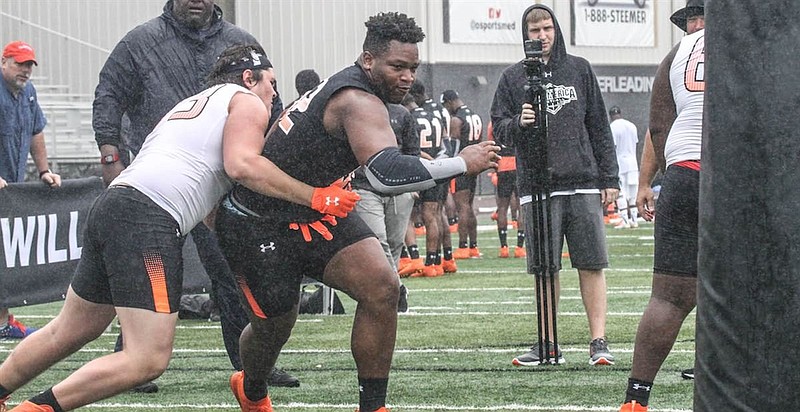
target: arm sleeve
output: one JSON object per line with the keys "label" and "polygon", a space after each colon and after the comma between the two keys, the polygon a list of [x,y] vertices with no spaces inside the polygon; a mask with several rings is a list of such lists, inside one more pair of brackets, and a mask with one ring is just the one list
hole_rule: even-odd
{"label": "arm sleeve", "polygon": [[467,170],[465,161],[460,157],[430,160],[426,160],[415,156],[403,155],[397,147],[387,147],[371,157],[367,162],[364,169],[370,183],[378,192],[391,195],[407,192],[423,190],[431,188],[456,176],[463,175]]}
{"label": "arm sleeve", "polygon": [[93,104],[93,116],[92,123],[95,134],[95,139],[98,145],[110,144],[119,147],[123,146],[121,134],[122,117],[129,107],[141,98],[142,83],[141,78],[137,69],[138,65],[129,47],[131,32],[129,35],[117,44],[101,70]]}

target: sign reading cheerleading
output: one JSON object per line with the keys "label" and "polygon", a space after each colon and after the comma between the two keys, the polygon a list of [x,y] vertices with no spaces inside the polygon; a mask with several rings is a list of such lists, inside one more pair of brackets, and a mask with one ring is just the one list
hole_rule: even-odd
{"label": "sign reading cheerleading", "polygon": [[480,1],[472,0],[448,0],[447,5],[448,13],[445,14],[445,42],[451,43],[474,44],[521,44],[522,38],[521,16],[525,9],[530,5],[530,1],[508,0]]}
{"label": "sign reading cheerleading", "polygon": [[577,46],[630,47],[655,47],[655,41],[653,0],[572,0],[572,7],[574,26],[573,44]]}

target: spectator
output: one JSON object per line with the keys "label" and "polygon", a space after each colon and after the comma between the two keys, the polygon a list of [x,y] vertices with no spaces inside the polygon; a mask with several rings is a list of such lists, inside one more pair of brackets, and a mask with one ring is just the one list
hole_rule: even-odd
{"label": "spectator", "polygon": [[304,69],[297,73],[295,80],[295,86],[299,96],[301,96],[318,85],[320,82],[320,78],[318,74],[312,69]]}
{"label": "spectator", "polygon": [[[477,244],[477,221],[474,211],[473,203],[477,180],[477,176],[460,176],[455,179],[455,190],[453,195],[459,219],[458,228],[459,243],[457,248],[453,253],[454,258],[458,259],[471,258],[477,258],[481,256]],[[456,149],[454,153],[457,154],[459,150],[480,142],[482,137],[482,119],[466,105],[454,90],[446,90],[441,97],[441,104],[450,116],[450,124],[448,128],[451,140],[455,143]]]}
{"label": "spectator", "polygon": [[[704,63],[704,3],[690,0],[686,7],[673,14],[673,22],[684,30],[690,29],[685,22],[690,21],[693,33],[683,38],[662,61],[654,79],[650,110],[650,141],[645,142],[636,205],[646,220],[651,220],[655,212],[655,240],[652,290],[650,299],[637,329],[632,367],[621,412],[646,412],[655,377],[674,344],[684,320],[696,305],[699,244],[699,202],[704,95],[705,86],[702,67]],[[665,165],[657,209],[651,184],[659,165]],[[682,372],[685,378],[694,378],[693,368]],[[675,20],[674,15],[683,16]]]}
{"label": "spectator", "polygon": [[[101,156],[103,179],[107,185],[128,165],[128,150],[133,157],[138,154],[145,138],[168,111],[178,102],[205,89],[204,81],[221,52],[231,45],[258,44],[252,35],[222,19],[222,10],[211,0],[168,0],[161,14],[128,32],[112,51],[100,73],[93,106],[93,125]],[[202,263],[212,283],[212,297],[219,308],[223,339],[230,362],[235,369],[242,369],[239,354],[239,337],[247,322],[247,317],[239,302],[236,287],[228,265],[219,249],[216,237],[204,224],[198,224],[191,233]],[[300,381],[277,368],[271,382],[276,386],[298,386]],[[130,128],[123,142],[123,114],[130,118]],[[273,117],[283,109],[276,90],[276,99],[273,103]],[[146,392],[154,391],[151,383],[139,389]]]}
{"label": "spectator", "polygon": [[[614,358],[609,351],[605,336],[606,316],[606,284],[603,268],[608,266],[603,209],[617,199],[619,179],[613,140],[599,86],[590,65],[585,59],[567,54],[564,36],[552,11],[545,6],[537,4],[528,8],[522,17],[523,39],[540,39],[543,53],[542,78],[546,88],[558,93],[548,93],[548,107],[537,115],[546,116],[547,158],[543,159],[537,153],[529,154],[529,146],[541,138],[544,127],[535,128],[537,114],[528,100],[526,89],[527,77],[522,61],[512,65],[502,73],[491,109],[495,139],[500,143],[511,142],[516,149],[519,193],[524,215],[531,217],[533,209],[533,195],[539,195],[547,185],[552,213],[550,240],[557,271],[561,267],[559,258],[565,237],[568,244],[571,263],[578,271],[581,293],[588,319],[590,336],[589,361],[592,365],[613,364]],[[536,258],[539,245],[535,222],[526,218],[528,270],[533,274],[539,266]],[[531,351],[514,359],[514,365],[532,366],[540,364],[539,347],[547,342],[536,342]],[[560,293],[559,278],[556,272],[555,285],[546,284],[546,288],[555,287],[557,304]],[[553,336],[551,324],[541,325],[544,336]],[[558,363],[564,362],[560,351],[556,348]]]}
{"label": "spectator", "polygon": [[[72,410],[122,392],[161,375],[166,369],[171,357],[182,287],[182,252],[185,235],[213,210],[235,182],[268,194],[339,216],[345,216],[355,205],[358,196],[339,187],[313,188],[290,177],[261,156],[274,91],[272,66],[260,46],[232,46],[222,54],[209,77],[210,88],[179,103],[167,113],[145,142],[138,157],[116,178],[94,203],[88,215],[82,255],[59,315],[38,332],[23,340],[0,366],[0,405],[15,390],[101,335],[117,315],[127,340],[122,351],[102,356],[87,363],[60,382],[17,406],[14,411],[35,412]],[[323,200],[329,197],[340,198],[338,205],[328,206]]]}
{"label": "spectator", "polygon": [[[47,122],[39,105],[35,88],[30,81],[34,65],[38,65],[33,47],[21,41],[14,41],[4,47],[2,55],[2,70],[3,86],[0,92],[0,189],[4,188],[10,183],[23,182],[26,176],[28,154],[29,152],[38,171],[40,181],[52,188],[61,186],[61,176],[52,172],[49,168],[43,130]],[[37,328],[26,326],[9,313],[8,308],[0,308],[0,340],[11,339],[22,339],[34,332]]]}
{"label": "spectator", "polygon": [[638,132],[636,126],[631,122],[623,118],[621,109],[617,106],[609,108],[610,125],[614,140],[619,170],[620,186],[621,190],[617,202],[618,211],[622,221],[614,227],[618,229],[627,228],[638,228],[637,220],[638,214],[635,205],[635,197],[638,190],[639,169],[637,159]]}
{"label": "spectator", "polygon": [[[304,274],[346,293],[358,303],[352,329],[351,350],[358,374],[359,410],[363,412],[386,411],[385,401],[396,335],[399,282],[374,234],[356,214],[337,221],[333,216],[257,193],[243,186],[236,186],[217,214],[220,243],[244,292],[248,295],[250,323],[243,333],[241,343],[244,370],[231,375],[230,385],[243,411],[272,411],[266,374],[290,336],[297,318],[298,290]],[[496,146],[476,145],[463,151],[459,157],[432,162],[401,153],[391,127],[385,103],[400,103],[413,82],[419,62],[418,42],[425,36],[412,18],[396,13],[382,13],[369,18],[362,52],[355,64],[333,75],[312,95],[307,94],[285,110],[266,140],[262,155],[303,182],[335,182],[362,164],[371,185],[381,193],[394,194],[432,187],[438,181],[465,173],[475,174],[496,165]]]}

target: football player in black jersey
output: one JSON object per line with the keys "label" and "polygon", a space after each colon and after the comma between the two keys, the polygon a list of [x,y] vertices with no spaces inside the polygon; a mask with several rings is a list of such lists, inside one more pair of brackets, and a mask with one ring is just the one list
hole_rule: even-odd
{"label": "football player in black jersey", "polygon": [[[347,294],[357,302],[352,331],[351,348],[358,373],[359,410],[363,412],[386,411],[385,401],[396,336],[399,278],[390,265],[375,235],[359,217],[354,215],[338,219],[304,206],[298,207],[280,199],[261,195],[243,186],[237,186],[221,205],[217,218],[220,242],[239,284],[252,323],[242,332],[240,343],[244,371],[231,376],[231,387],[243,411],[272,411],[266,377],[290,335],[296,319],[300,282],[305,275]],[[391,194],[428,189],[443,181],[464,174],[476,174],[497,165],[499,147],[489,143],[471,146],[456,157],[432,161],[401,153],[391,127],[386,103],[400,103],[409,90],[420,62],[417,43],[425,37],[413,18],[397,13],[380,13],[366,21],[367,32],[362,51],[356,63],[326,79],[287,108],[267,136],[262,154],[291,176],[303,182],[334,182],[362,165],[372,187],[382,193]]]}

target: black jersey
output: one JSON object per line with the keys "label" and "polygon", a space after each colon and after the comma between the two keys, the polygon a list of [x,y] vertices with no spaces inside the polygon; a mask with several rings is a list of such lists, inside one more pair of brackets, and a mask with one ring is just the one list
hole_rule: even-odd
{"label": "black jersey", "polygon": [[410,111],[416,122],[417,130],[419,138],[419,143],[420,151],[426,153],[435,159],[441,150],[442,145],[443,127],[442,121],[436,114],[421,107],[418,107]]}
{"label": "black jersey", "polygon": [[438,118],[442,125],[442,137],[446,138],[450,137],[450,115],[447,109],[440,104],[436,102],[432,99],[428,99],[423,102],[421,107],[425,110],[431,113]]}
{"label": "black jersey", "polygon": [[481,141],[482,131],[482,120],[480,116],[465,105],[461,105],[453,116],[461,120],[462,122],[460,130],[451,131],[451,138],[460,140],[459,147],[462,149],[470,145],[475,144]]}
{"label": "black jersey", "polygon": [[[331,95],[344,88],[356,88],[374,94],[366,75],[359,66],[353,65],[324,80],[315,88],[306,93],[283,112],[280,118],[268,133],[262,154],[290,176],[311,186],[324,187],[354,171],[359,165],[346,137],[329,135],[323,125],[324,112]],[[238,184],[233,191],[234,200],[244,207],[266,219],[271,219],[288,222],[312,222],[320,219],[323,215],[311,208],[272,197],[262,195]]]}

